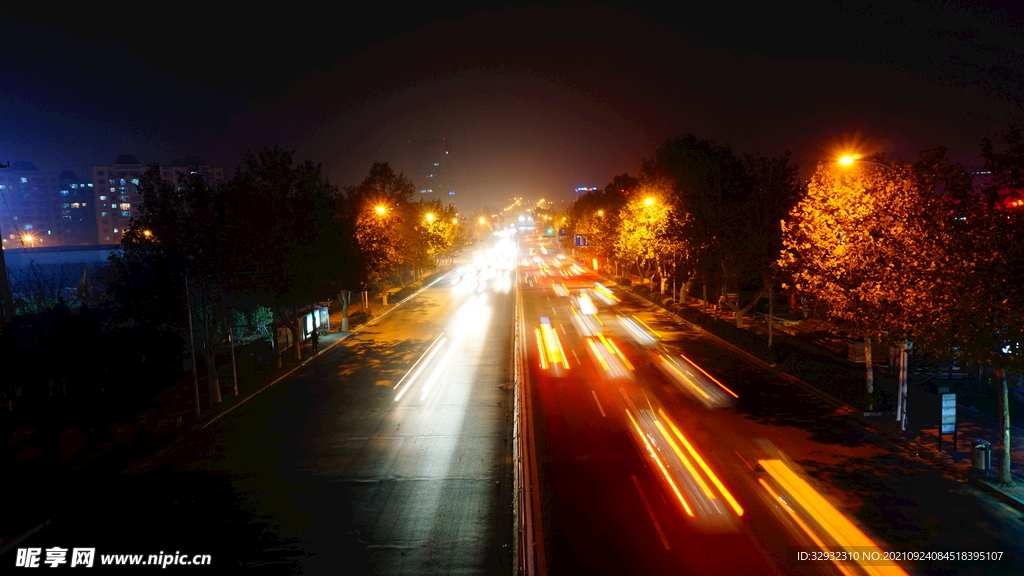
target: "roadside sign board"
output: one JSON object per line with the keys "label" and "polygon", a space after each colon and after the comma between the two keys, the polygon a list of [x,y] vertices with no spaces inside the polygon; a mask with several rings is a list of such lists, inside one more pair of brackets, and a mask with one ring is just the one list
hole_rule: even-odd
{"label": "roadside sign board", "polygon": [[574,241],[574,246],[579,247],[585,247],[589,246],[587,240],[586,235],[580,234],[575,234]]}
{"label": "roadside sign board", "polygon": [[954,434],[956,431],[956,394],[951,393],[941,394],[941,413],[940,434]]}
{"label": "roadside sign board", "polygon": [[558,229],[558,235],[560,238],[569,236],[567,229],[563,227]]}

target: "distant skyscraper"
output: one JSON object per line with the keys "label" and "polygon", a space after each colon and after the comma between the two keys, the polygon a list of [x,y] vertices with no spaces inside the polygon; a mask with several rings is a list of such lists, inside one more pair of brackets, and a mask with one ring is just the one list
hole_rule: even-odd
{"label": "distant skyscraper", "polygon": [[61,245],[55,228],[58,220],[58,211],[59,187],[57,173],[41,171],[31,162],[14,162],[7,168],[0,170],[0,234],[2,234],[3,245],[9,248],[21,247],[23,237],[27,246],[32,247]]}
{"label": "distant skyscraper", "polygon": [[451,184],[451,171],[450,142],[445,139],[437,140],[410,140],[407,158],[408,171],[405,175],[413,181],[419,193],[429,198],[437,198],[447,202],[454,194],[454,190]]}

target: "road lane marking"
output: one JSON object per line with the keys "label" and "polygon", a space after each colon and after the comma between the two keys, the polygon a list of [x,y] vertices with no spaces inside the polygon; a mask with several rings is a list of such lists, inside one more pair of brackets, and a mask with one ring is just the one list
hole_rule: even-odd
{"label": "road lane marking", "polygon": [[576,360],[578,366],[581,363],[579,359],[578,355],[575,349],[571,349],[572,353],[573,353]]}
{"label": "road lane marking", "polygon": [[605,412],[598,399],[594,390],[591,390],[593,396],[597,404],[602,417],[607,417]]}
{"label": "road lane marking", "polygon": [[670,550],[671,548],[655,516],[652,508],[642,489],[636,476],[632,475],[631,477],[637,490],[643,502],[651,520],[665,549]]}

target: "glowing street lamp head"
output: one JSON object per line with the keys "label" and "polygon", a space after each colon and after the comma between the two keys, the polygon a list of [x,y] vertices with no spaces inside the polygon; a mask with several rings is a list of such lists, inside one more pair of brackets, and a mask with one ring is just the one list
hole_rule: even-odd
{"label": "glowing street lamp head", "polygon": [[853,164],[853,163],[861,158],[861,154],[855,154],[851,155],[844,155],[838,159],[838,163],[844,166],[848,166]]}
{"label": "glowing street lamp head", "polygon": [[383,215],[386,213],[387,209],[384,205],[379,205],[375,207],[375,212],[379,215]]}
{"label": "glowing street lamp head", "polygon": [[425,219],[429,222],[433,222],[435,219],[435,217],[433,213],[428,213],[425,215]]}
{"label": "glowing street lamp head", "polygon": [[655,200],[653,197],[649,197],[644,200],[645,205],[650,206],[654,204]]}
{"label": "glowing street lamp head", "polygon": [[478,220],[479,224],[485,224],[487,221],[485,217],[480,217]]}

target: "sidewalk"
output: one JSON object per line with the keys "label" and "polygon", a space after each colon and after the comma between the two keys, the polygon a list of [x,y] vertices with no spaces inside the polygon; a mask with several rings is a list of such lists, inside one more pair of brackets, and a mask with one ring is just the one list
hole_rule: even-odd
{"label": "sidewalk", "polygon": [[[742,329],[735,329],[735,314],[729,309],[719,311],[718,322],[731,323],[732,329],[745,331],[748,335],[735,343],[711,332],[708,325],[702,326],[681,316],[696,317],[703,307],[699,299],[689,298],[678,310],[679,314],[666,310],[677,322],[693,327],[749,360],[824,398],[835,406],[842,408],[863,425],[873,429],[904,446],[915,454],[927,458],[945,470],[973,483],[1023,512],[1024,509],[1024,428],[1014,425],[1011,432],[1011,470],[1019,485],[1009,488],[998,487],[995,483],[1000,453],[997,446],[999,426],[996,418],[966,404],[961,400],[967,395],[978,395],[980,389],[965,382],[936,380],[937,387],[950,386],[949,391],[958,394],[957,417],[958,442],[954,448],[952,435],[944,435],[941,450],[937,439],[941,412],[941,396],[919,383],[910,382],[907,401],[908,421],[907,430],[901,430],[891,406],[886,410],[870,411],[859,409],[823,390],[849,387],[853,390],[863,390],[865,373],[863,364],[856,364],[836,355],[836,351],[819,348],[803,340],[797,340],[788,334],[776,332],[775,340],[812,352],[816,370],[803,370],[799,377],[785,371],[782,365],[771,364],[764,358],[767,347],[767,325],[749,320]],[[987,475],[972,469],[972,449],[974,438],[992,443],[991,465]],[[895,403],[897,382],[875,366],[875,389]],[[632,293],[637,297],[650,302],[638,294]]]}

